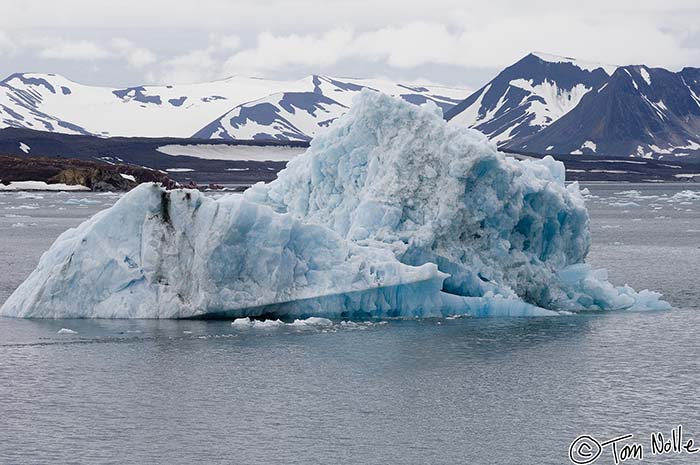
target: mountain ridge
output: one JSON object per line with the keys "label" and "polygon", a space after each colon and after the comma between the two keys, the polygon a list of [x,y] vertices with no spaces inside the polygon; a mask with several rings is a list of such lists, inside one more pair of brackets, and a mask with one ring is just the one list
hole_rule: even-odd
{"label": "mountain ridge", "polygon": [[445,113],[446,119],[478,129],[500,146],[515,137],[525,137],[539,131],[576,106],[583,95],[609,77],[602,67],[589,71],[569,62],[559,63],[548,62],[536,55],[531,53],[512,65],[505,68],[497,76],[468,98]]}
{"label": "mountain ridge", "polygon": [[700,69],[688,66],[677,72],[644,65],[611,65],[534,51],[499,72],[493,79],[468,96],[466,90],[442,86],[403,84],[380,79],[339,78],[316,73],[297,80],[279,80],[234,76],[206,83],[175,85],[141,85],[118,88],[83,85],[54,73],[15,73],[0,81],[0,127],[12,127],[68,134],[94,135],[100,137],[172,137],[201,139],[308,142],[349,109],[355,95],[365,88],[394,95],[415,104],[431,102],[440,107],[451,124],[464,125],[481,131],[502,150],[533,155],[589,155],[620,158],[688,158],[700,161]]}
{"label": "mountain ridge", "polygon": [[[222,80],[194,84],[150,86],[140,85],[118,88],[84,85],[57,74],[49,73],[15,73],[0,81],[0,127],[15,127],[61,133],[104,136],[175,137],[191,137],[237,107],[282,93],[314,92],[339,103],[331,117],[336,118],[346,110],[356,92],[365,87],[402,96],[410,101],[418,102],[432,100],[446,108],[457,103],[468,94],[467,90],[437,86],[434,91],[427,87],[419,87],[382,80],[339,78],[322,75],[311,75],[297,80],[279,80],[233,76]],[[315,130],[310,135],[299,129],[288,136],[274,129],[260,130],[255,134],[267,134],[268,139],[309,140],[320,126],[297,120],[307,118],[297,114],[290,126]],[[226,137],[232,139],[246,139],[250,128],[235,132],[230,127]]]}
{"label": "mountain ridge", "polygon": [[689,157],[700,160],[700,68],[685,67],[679,72],[643,65],[610,66],[578,61],[572,58],[545,56],[532,53],[502,71],[490,82],[446,113],[447,119],[482,131],[503,150],[536,155],[597,155],[611,157],[654,158]]}

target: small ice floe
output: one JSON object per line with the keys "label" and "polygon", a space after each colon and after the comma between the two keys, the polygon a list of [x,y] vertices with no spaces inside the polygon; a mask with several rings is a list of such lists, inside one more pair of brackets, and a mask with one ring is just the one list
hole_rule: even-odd
{"label": "small ice floe", "polygon": [[244,317],[246,318],[238,318],[234,320],[231,324],[232,327],[246,328],[250,327],[252,323],[250,318],[248,317]]}
{"label": "small ice floe", "polygon": [[584,200],[589,200],[598,199],[599,197],[600,196],[593,195],[588,188],[582,188],[581,190],[580,188],[580,193]]}
{"label": "small ice floe", "polygon": [[685,190],[675,194],[667,200],[670,202],[685,202],[697,200],[700,200],[700,192],[689,190]]}
{"label": "small ice floe", "polygon": [[58,333],[56,334],[78,334],[78,332],[70,329],[68,328],[62,328],[56,332]]}
{"label": "small ice floe", "polygon": [[100,204],[101,202],[97,200],[94,200],[86,198],[77,199],[75,198],[71,198],[66,200],[62,203],[69,205],[85,206],[87,205]]}
{"label": "small ice floe", "polygon": [[17,194],[16,198],[19,199],[31,199],[40,200],[44,199],[44,196],[36,193],[22,191]]}
{"label": "small ice floe", "polygon": [[278,319],[276,320],[251,320],[251,327],[255,329],[272,329],[284,326],[285,323]]}
{"label": "small ice floe", "polygon": [[38,209],[39,205],[35,203],[31,203],[33,204],[26,204],[15,206],[11,206],[4,208],[7,210],[25,210],[23,209],[31,210]]}
{"label": "small ice floe", "polygon": [[660,198],[658,195],[643,195],[641,191],[637,190],[627,190],[625,191],[618,192],[614,195],[619,195],[631,199],[638,200],[642,200],[649,199],[651,200]]}
{"label": "small ice floe", "polygon": [[235,320],[231,323],[232,327],[241,328],[270,329],[280,327],[285,325],[285,323],[278,319],[276,320],[253,320],[248,317],[243,318],[239,318]]}
{"label": "small ice floe", "polygon": [[333,322],[330,319],[317,317],[310,317],[306,319],[297,319],[293,322],[289,324],[289,326],[300,327],[305,327],[328,326],[332,326]]}
{"label": "small ice floe", "polygon": [[14,181],[6,185],[0,184],[0,191],[36,190],[45,191],[63,191],[90,190],[88,187],[80,185],[68,185],[61,183],[48,184],[43,181]]}
{"label": "small ice floe", "polygon": [[285,323],[279,319],[273,320],[253,320],[248,317],[235,319],[231,324],[232,327],[241,328],[268,329],[283,327],[305,328],[318,327],[329,327],[333,326],[333,323],[330,319],[317,317],[311,317],[304,319],[296,319],[290,323]]}
{"label": "small ice floe", "polygon": [[638,203],[630,201],[625,202],[619,201],[621,202],[611,202],[607,205],[617,207],[626,207],[624,208],[631,207],[637,207],[641,206]]}
{"label": "small ice floe", "polygon": [[346,329],[358,329],[363,330],[373,326],[379,325],[383,325],[387,324],[387,321],[383,321],[375,322],[368,321],[360,322],[348,321],[342,320],[339,324],[341,328]]}

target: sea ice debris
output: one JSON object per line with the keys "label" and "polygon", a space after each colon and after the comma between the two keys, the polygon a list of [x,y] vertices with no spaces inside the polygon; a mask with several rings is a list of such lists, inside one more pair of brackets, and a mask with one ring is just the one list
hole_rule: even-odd
{"label": "sea ice debris", "polygon": [[56,334],[78,334],[78,332],[74,330],[72,330],[68,328],[62,328],[56,332],[58,333]]}

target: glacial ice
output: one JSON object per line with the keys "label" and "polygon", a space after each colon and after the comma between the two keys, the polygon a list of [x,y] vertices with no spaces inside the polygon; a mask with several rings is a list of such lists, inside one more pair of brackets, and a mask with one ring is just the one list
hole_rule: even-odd
{"label": "glacial ice", "polygon": [[273,183],[255,185],[242,195],[229,195],[214,199],[192,190],[168,190],[153,184],[141,185],[83,224],[62,234],[42,257],[36,269],[0,308],[0,315],[26,317],[175,318],[212,316],[236,318],[265,317],[269,319],[423,317],[455,315],[490,316],[530,316],[596,310],[670,308],[657,293],[612,286],[604,271],[591,269],[584,261],[590,245],[587,213],[577,184],[564,185],[565,166],[552,159],[518,161],[504,156],[479,132],[445,123],[436,105],[418,107],[385,95],[368,91],[362,92],[349,112],[313,141],[306,153],[292,160]]}
{"label": "glacial ice", "polygon": [[78,334],[78,332],[74,330],[72,330],[68,328],[62,328],[56,332],[58,333],[56,334],[69,334],[73,335]]}
{"label": "glacial ice", "polygon": [[285,323],[279,319],[274,319],[258,320],[247,317],[235,319],[231,324],[232,327],[240,329],[247,329],[251,328],[256,329],[271,329],[283,326],[304,329],[308,328],[329,327],[333,326],[333,321],[326,318],[314,317],[310,317],[303,319],[296,319],[290,323]]}

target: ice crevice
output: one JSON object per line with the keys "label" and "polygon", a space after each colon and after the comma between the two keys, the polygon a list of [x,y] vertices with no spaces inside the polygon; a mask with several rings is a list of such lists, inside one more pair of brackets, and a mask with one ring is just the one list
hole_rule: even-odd
{"label": "ice crevice", "polygon": [[436,105],[417,106],[376,92],[362,91],[348,113],[315,138],[307,152],[291,160],[273,183],[255,185],[242,194],[213,199],[193,190],[167,190],[155,184],[143,184],[122,197],[115,205],[61,235],[42,257],[36,269],[0,308],[0,315],[22,317],[181,318],[215,316],[237,318],[266,316],[291,320],[310,317],[341,318],[429,317],[462,314],[477,316],[536,316],[570,312],[670,308],[657,293],[612,285],[604,272],[584,263],[590,244],[588,215],[577,184],[566,185],[564,165],[550,158],[520,161],[502,155],[480,132],[445,123]]}

